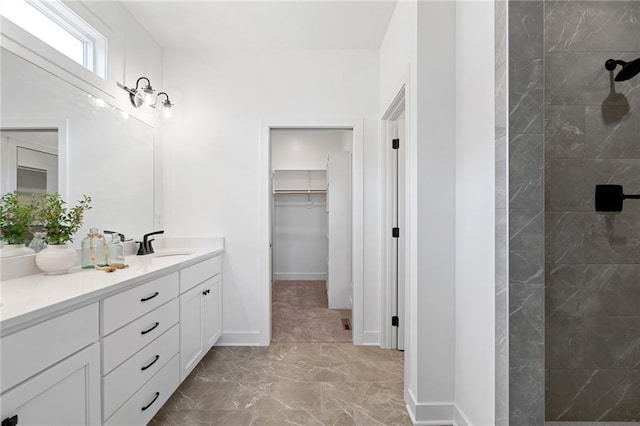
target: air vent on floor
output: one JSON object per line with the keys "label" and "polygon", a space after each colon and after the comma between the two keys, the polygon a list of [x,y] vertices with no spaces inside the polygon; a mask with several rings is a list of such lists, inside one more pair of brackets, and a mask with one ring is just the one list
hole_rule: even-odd
{"label": "air vent on floor", "polygon": [[342,325],[344,330],[351,330],[351,320],[348,318],[343,318],[341,319]]}

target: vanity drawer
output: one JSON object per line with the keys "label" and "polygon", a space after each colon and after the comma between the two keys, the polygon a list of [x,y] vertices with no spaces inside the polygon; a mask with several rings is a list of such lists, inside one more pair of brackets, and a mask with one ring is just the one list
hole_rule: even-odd
{"label": "vanity drawer", "polygon": [[174,298],[173,300],[166,304],[129,324],[116,332],[102,339],[103,361],[103,367],[102,374],[105,375],[128,358],[133,354],[150,343],[178,322],[179,314],[179,308],[178,299]]}
{"label": "vanity drawer", "polygon": [[120,366],[103,378],[103,408],[104,420],[109,417],[132,395],[164,366],[179,351],[179,328],[177,324],[150,344],[131,357]]}
{"label": "vanity drawer", "polygon": [[105,424],[105,426],[117,426],[144,425],[148,423],[177,388],[179,384],[179,367],[178,356],[176,355],[152,378],[115,413]]}
{"label": "vanity drawer", "polygon": [[0,371],[0,391],[3,392],[50,366],[98,340],[98,304],[95,303],[48,320],[4,337],[0,338]]}
{"label": "vanity drawer", "polygon": [[162,277],[102,300],[102,314],[101,335],[104,336],[172,299],[177,296],[178,284],[178,273],[176,272],[169,275]]}
{"label": "vanity drawer", "polygon": [[180,271],[180,292],[181,294],[199,284],[209,278],[213,277],[221,272],[221,256],[217,256],[186,268]]}

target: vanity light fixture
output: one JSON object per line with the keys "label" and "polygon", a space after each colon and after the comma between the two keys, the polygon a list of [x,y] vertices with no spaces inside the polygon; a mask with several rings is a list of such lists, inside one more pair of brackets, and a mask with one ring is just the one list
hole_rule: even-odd
{"label": "vanity light fixture", "polygon": [[[132,89],[125,86],[122,88],[129,93],[131,104],[137,108],[147,107],[148,108],[152,108],[161,113],[164,118],[168,118],[171,114],[171,110],[174,105],[170,100],[168,94],[165,92],[160,92],[154,96],[155,91],[152,87],[149,78],[142,76],[136,82],[136,86]],[[162,94],[166,99],[162,101],[159,99]],[[141,80],[145,80],[146,84],[141,84]]]}
{"label": "vanity light fixture", "polygon": [[[165,92],[161,92],[157,94],[155,103],[151,106],[158,110],[162,114],[165,119],[171,117],[171,110],[175,104],[172,104],[167,93]],[[167,98],[158,105],[160,95],[163,95]]]}
{"label": "vanity light fixture", "polygon": [[[134,107],[138,108],[144,105],[149,106],[153,104],[154,100],[153,96],[156,91],[152,88],[149,78],[142,76],[136,81],[136,85],[134,89],[129,88],[125,86],[124,88],[129,94],[131,103]],[[139,88],[141,80],[146,80],[146,85]]]}

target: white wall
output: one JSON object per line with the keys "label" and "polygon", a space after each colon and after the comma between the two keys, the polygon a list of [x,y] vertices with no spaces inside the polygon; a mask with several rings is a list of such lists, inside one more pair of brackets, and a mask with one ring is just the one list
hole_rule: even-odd
{"label": "white wall", "polygon": [[274,271],[274,280],[327,280],[327,226],[326,199],[325,195],[281,195],[274,196],[274,237],[273,241]]}
{"label": "white wall", "polygon": [[493,231],[493,31],[492,4],[488,2],[419,1],[415,2],[399,2],[380,51],[380,86],[381,112],[388,108],[401,86],[405,84],[408,132],[408,225],[414,240],[408,241],[407,288],[408,325],[405,355],[405,399],[413,419],[424,424],[452,424],[493,425],[494,390],[493,377]]}
{"label": "white wall", "polygon": [[455,388],[456,406],[469,425],[486,426],[495,424],[495,380],[494,376],[495,352],[495,284],[494,269],[495,201],[494,88],[494,10],[492,1],[466,1],[457,3],[456,18],[456,172],[456,331]]}
{"label": "white wall", "polygon": [[224,270],[225,277],[222,344],[268,344],[269,325],[264,323],[261,313],[268,308],[260,297],[264,278],[259,276],[261,256],[265,248],[259,246],[261,229],[259,180],[267,177],[260,174],[261,124],[271,118],[285,120],[364,118],[365,245],[365,306],[364,319],[366,330],[379,333],[379,282],[377,272],[377,257],[379,249],[378,178],[378,58],[376,50],[312,51],[280,50],[202,50],[181,49],[164,51],[164,74],[166,89],[175,94],[176,113],[164,129],[164,153],[166,230],[173,236],[221,235],[225,237],[226,247]]}
{"label": "white wall", "polygon": [[455,227],[455,164],[454,160],[455,134],[455,3],[448,1],[436,2],[418,2],[418,14],[417,115],[419,119],[417,126],[418,137],[417,156],[417,235],[418,279],[414,303],[418,331],[417,354],[419,362],[416,417],[437,421],[450,412],[454,394],[454,325],[455,253],[454,249]]}
{"label": "white wall", "polygon": [[326,170],[328,153],[332,151],[351,151],[353,136],[353,131],[345,130],[312,129],[308,130],[290,129],[272,129],[271,134],[271,163],[272,169],[293,169]]}

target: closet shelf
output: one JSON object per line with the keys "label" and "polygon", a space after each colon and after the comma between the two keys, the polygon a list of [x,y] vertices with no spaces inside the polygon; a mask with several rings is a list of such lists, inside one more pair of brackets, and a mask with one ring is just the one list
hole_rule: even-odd
{"label": "closet shelf", "polygon": [[326,190],[322,189],[297,190],[278,189],[274,189],[276,190],[273,190],[273,194],[298,194],[307,195],[322,194],[326,194]]}

